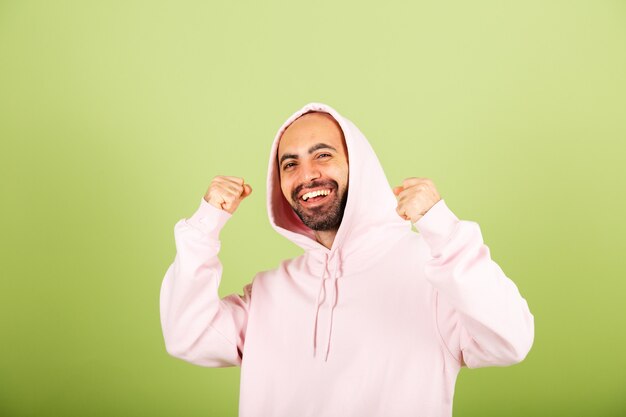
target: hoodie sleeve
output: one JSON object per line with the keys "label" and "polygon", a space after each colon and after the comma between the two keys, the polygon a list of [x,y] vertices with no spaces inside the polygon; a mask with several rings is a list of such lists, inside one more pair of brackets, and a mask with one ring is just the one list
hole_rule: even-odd
{"label": "hoodie sleeve", "polygon": [[171,355],[197,365],[212,367],[240,365],[251,293],[252,283],[244,287],[243,295],[232,294],[220,300],[218,293],[218,289],[222,273],[222,266],[218,258],[220,247],[219,232],[232,214],[209,205],[203,198],[199,207],[192,217],[178,221],[174,228],[175,240],[177,253],[173,262],[168,269],[163,280],[160,293],[160,310],[161,324],[167,352]]}
{"label": "hoodie sleeve", "polygon": [[462,364],[470,368],[511,365],[523,360],[531,348],[534,337],[534,318],[516,286],[490,257],[489,249],[483,242],[479,224],[469,221],[460,221],[441,199],[422,217],[414,224],[431,250],[431,257],[424,266],[424,272],[435,289],[435,312],[439,331],[448,351]]}

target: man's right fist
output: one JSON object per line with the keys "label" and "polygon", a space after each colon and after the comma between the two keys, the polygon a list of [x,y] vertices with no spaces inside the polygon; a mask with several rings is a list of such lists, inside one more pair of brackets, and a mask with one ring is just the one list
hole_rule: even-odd
{"label": "man's right fist", "polygon": [[216,176],[212,181],[204,197],[205,201],[218,208],[233,214],[242,200],[251,194],[252,189],[249,185],[245,183],[243,178],[228,176]]}

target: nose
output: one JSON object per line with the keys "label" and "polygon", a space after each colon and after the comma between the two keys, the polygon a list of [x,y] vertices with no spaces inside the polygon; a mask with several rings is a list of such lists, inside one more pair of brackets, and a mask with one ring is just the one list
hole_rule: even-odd
{"label": "nose", "polygon": [[306,182],[310,182],[321,177],[321,173],[317,167],[312,165],[307,164],[302,168],[303,180]]}

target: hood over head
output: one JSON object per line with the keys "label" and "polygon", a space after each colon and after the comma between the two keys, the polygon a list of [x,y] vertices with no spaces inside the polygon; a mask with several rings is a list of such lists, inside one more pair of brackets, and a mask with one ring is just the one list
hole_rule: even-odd
{"label": "hood over head", "polygon": [[309,103],[289,117],[277,132],[270,153],[267,186],[267,208],[270,221],[275,230],[307,251],[329,251],[325,247],[316,241],[314,231],[304,225],[282,193],[277,160],[278,146],[283,133],[298,117],[311,112],[322,112],[331,115],[339,125],[344,135],[349,161],[348,196],[343,218],[330,252],[343,248],[342,253],[351,252],[357,248],[352,244],[367,235],[371,235],[378,228],[400,227],[405,230],[410,227],[410,223],[401,219],[396,212],[397,201],[388,182],[376,155],[365,137],[355,125],[328,105],[320,103]]}

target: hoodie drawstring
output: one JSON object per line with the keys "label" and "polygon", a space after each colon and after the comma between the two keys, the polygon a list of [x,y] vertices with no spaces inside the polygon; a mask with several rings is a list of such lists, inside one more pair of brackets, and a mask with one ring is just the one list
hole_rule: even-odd
{"label": "hoodie drawstring", "polygon": [[325,267],[322,275],[321,280],[320,288],[318,292],[316,304],[316,308],[314,321],[313,338],[313,356],[315,357],[316,353],[317,337],[317,330],[318,318],[320,307],[320,297],[321,293],[324,288],[324,283],[326,272],[326,267]]}
{"label": "hoodie drawstring", "polygon": [[333,272],[332,283],[334,284],[333,299],[331,306],[329,324],[328,328],[329,328],[328,334],[326,351],[325,356],[325,361],[327,361],[330,347],[331,333],[332,333],[333,315],[334,311],[337,301],[337,293],[338,289],[337,282],[337,263],[335,263],[334,274]]}
{"label": "hoodie drawstring", "polygon": [[[325,279],[331,279],[331,286],[333,289],[333,294],[329,318],[327,342],[324,361],[327,361],[329,353],[332,332],[333,316],[338,297],[338,286],[337,282],[339,266],[339,257],[334,255],[338,252],[334,252],[331,256],[326,255],[325,263],[320,283],[320,287],[317,298],[314,324],[313,345],[313,356],[316,357],[317,338],[318,318],[321,305],[320,300],[322,289],[325,291]],[[334,262],[333,273],[327,278],[326,273],[330,263],[334,257]],[[326,294],[324,294],[324,301],[326,298]]]}

